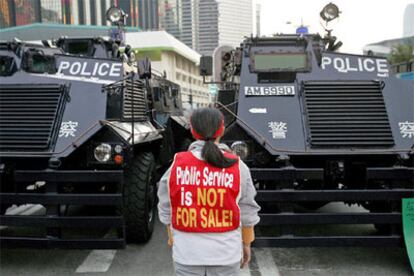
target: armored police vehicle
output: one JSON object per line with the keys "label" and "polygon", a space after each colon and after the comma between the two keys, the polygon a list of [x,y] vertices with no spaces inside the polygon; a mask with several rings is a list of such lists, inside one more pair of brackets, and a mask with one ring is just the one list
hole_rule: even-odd
{"label": "armored police vehicle", "polygon": [[[123,52],[119,51],[119,41],[96,38],[61,38],[52,45],[45,41],[42,45],[19,42],[0,43],[0,181],[1,225],[10,227],[1,232],[0,243],[4,247],[97,248],[123,248],[126,242],[143,242],[149,239],[153,230],[155,217],[156,181],[162,170],[171,160],[174,153],[183,147],[186,135],[190,136],[187,123],[182,114],[180,87],[161,76],[151,72],[151,66],[148,60],[139,61],[137,66],[131,49],[128,45]],[[43,204],[47,214],[23,216],[4,212],[12,205],[28,204]],[[38,236],[28,236],[27,232],[18,229],[37,228]]]}
{"label": "armored police vehicle", "polygon": [[[401,198],[414,197],[414,82],[392,76],[385,58],[347,54],[337,52],[342,43],[337,41],[328,30],[328,35],[308,34],[276,35],[272,37],[253,37],[245,39],[239,48],[218,53],[219,59],[215,61],[216,82],[221,84],[216,103],[225,113],[226,131],[222,141],[228,144],[250,167],[252,176],[258,190],[257,199],[262,205],[261,222],[263,236],[256,239],[255,246],[383,246],[400,245],[402,241],[401,222]],[[345,213],[313,211],[330,202],[344,202],[348,204],[358,204],[370,211],[364,212],[354,208]],[[331,224],[374,224],[378,230],[355,226],[342,228],[340,232],[329,232]],[[201,74],[212,75],[212,57],[201,57]],[[329,19],[332,12],[338,11],[336,6],[329,5],[320,13]],[[317,230],[306,227],[314,224],[327,226]],[[277,231],[264,226],[277,226]]]}

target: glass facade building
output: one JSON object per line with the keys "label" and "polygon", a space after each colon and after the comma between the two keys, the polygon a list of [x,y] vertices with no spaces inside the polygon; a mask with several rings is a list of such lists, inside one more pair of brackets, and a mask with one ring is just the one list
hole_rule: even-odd
{"label": "glass facade building", "polygon": [[411,4],[407,5],[404,13],[403,26],[403,36],[405,37],[414,36],[414,4]]}
{"label": "glass facade building", "polygon": [[159,26],[161,30],[164,30],[171,34],[178,39],[182,41],[181,35],[182,31],[182,0],[159,0]]}
{"label": "glass facade building", "polygon": [[256,12],[257,7],[252,0],[159,0],[160,4],[160,11],[159,15],[160,29],[170,33],[190,47],[202,54],[211,55],[215,48],[220,45],[238,46],[245,36],[249,36],[253,33],[257,33],[260,28],[260,9]]}
{"label": "glass facade building", "polygon": [[0,28],[4,28],[24,25],[38,23],[72,24],[77,25],[109,25],[106,19],[106,10],[113,5],[120,7],[128,14],[127,23],[127,27],[138,27],[143,30],[154,30],[158,29],[158,0],[0,0]]}

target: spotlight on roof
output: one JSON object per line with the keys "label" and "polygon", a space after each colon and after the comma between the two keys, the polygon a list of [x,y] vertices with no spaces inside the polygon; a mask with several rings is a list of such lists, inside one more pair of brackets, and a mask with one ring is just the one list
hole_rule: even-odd
{"label": "spotlight on roof", "polygon": [[114,24],[119,25],[121,25],[125,23],[126,13],[121,9],[115,6],[112,6],[107,10],[106,15],[107,20]]}
{"label": "spotlight on roof", "polygon": [[320,15],[323,20],[327,22],[329,22],[339,17],[340,12],[338,6],[334,4],[331,2],[324,7],[320,13]]}

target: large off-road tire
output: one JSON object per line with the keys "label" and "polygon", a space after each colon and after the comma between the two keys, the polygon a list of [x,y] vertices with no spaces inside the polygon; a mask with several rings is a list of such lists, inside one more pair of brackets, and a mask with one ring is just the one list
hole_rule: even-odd
{"label": "large off-road tire", "polygon": [[154,155],[150,152],[142,152],[135,156],[130,165],[126,168],[123,189],[123,202],[122,213],[125,219],[126,231],[126,239],[128,243],[134,243],[145,242],[149,240],[152,234],[154,227],[156,203],[155,172],[155,160]]}

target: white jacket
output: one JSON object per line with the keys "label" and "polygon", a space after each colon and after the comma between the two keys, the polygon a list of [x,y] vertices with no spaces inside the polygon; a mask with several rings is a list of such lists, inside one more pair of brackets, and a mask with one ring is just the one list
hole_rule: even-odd
{"label": "white jacket", "polygon": [[[232,231],[220,233],[201,233],[185,232],[177,230],[171,227],[173,241],[173,260],[178,263],[185,265],[229,265],[240,261],[242,255],[241,226],[254,226],[259,222],[258,212],[260,208],[254,199],[256,192],[251,177],[249,169],[245,163],[240,160],[240,183],[241,195],[238,203],[240,210],[240,217],[241,225],[238,229]],[[171,207],[168,189],[169,183],[168,183],[171,167],[170,167],[159,181],[158,194],[159,201],[158,206],[158,212],[160,221],[166,225],[171,225]],[[201,153],[202,148],[205,142],[198,140],[190,145],[189,150],[198,158],[202,160]],[[223,150],[229,149],[226,145],[220,143],[219,147]]]}

